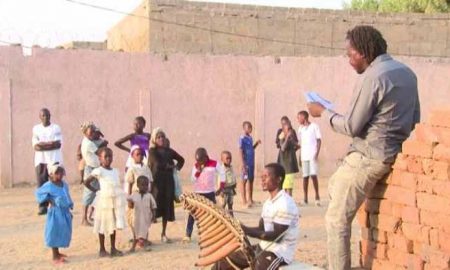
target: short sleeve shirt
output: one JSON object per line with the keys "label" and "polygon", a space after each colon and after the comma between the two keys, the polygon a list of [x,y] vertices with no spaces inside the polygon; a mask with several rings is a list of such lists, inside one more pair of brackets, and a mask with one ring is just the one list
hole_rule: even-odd
{"label": "short sleeve shirt", "polygon": [[[62,133],[60,127],[57,125],[52,123],[48,126],[44,126],[40,124],[34,126],[32,132],[32,145],[33,147],[38,144],[42,142],[46,142],[59,141],[62,143]],[[61,148],[53,150],[45,151],[35,151],[35,166],[42,164],[53,164],[57,162],[62,163],[62,157]]]}
{"label": "short sleeve shirt", "polygon": [[298,130],[298,136],[300,140],[301,144],[301,157],[302,161],[309,161],[314,160],[316,152],[317,152],[317,140],[322,138],[320,130],[318,125],[314,123],[311,123],[307,126],[300,126]]}
{"label": "short sleeve shirt", "polygon": [[84,160],[85,160],[86,165],[93,168],[96,168],[100,166],[100,164],[98,156],[96,152],[98,149],[97,145],[92,141],[85,137],[84,137],[82,141],[81,148],[82,155]]}
{"label": "short sleeve shirt", "polygon": [[289,226],[283,237],[278,242],[262,241],[259,244],[262,249],[272,252],[279,257],[283,258],[286,263],[291,263],[293,260],[297,245],[298,235],[299,212],[294,200],[284,190],[280,190],[273,199],[269,199],[264,203],[261,216],[264,222],[264,231],[274,231],[274,223]]}
{"label": "short sleeve shirt", "polygon": [[239,148],[242,149],[244,157],[244,160],[249,167],[254,167],[255,159],[255,152],[253,146],[253,140],[251,136],[246,135],[242,135],[239,140]]}
{"label": "short sleeve shirt", "polygon": [[[139,192],[139,190],[137,187],[136,181],[139,176],[146,176],[149,180],[149,191],[151,188],[151,184],[153,181],[152,173],[148,165],[142,164],[133,164],[127,171],[125,177],[125,181],[129,184],[133,184],[132,190],[130,191],[135,192]],[[127,192],[129,192],[128,187],[129,189],[129,185],[127,185],[126,188]]]}

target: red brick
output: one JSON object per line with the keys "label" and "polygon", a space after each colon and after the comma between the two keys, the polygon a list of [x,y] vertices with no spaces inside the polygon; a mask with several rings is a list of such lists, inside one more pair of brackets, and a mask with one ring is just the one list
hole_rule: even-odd
{"label": "red brick", "polygon": [[367,198],[372,199],[382,199],[386,198],[386,191],[389,185],[377,183],[372,190],[368,193]]}
{"label": "red brick", "polygon": [[433,126],[444,127],[450,127],[450,109],[441,109],[439,110],[435,110],[431,111],[429,119],[429,123]]}
{"label": "red brick", "polygon": [[412,240],[407,239],[404,235],[400,234],[394,234],[388,236],[388,240],[389,246],[399,251],[407,253],[413,253],[413,244],[414,244]]}
{"label": "red brick", "polygon": [[400,186],[401,184],[402,179],[404,178],[404,174],[408,174],[408,172],[404,171],[397,170],[393,170],[391,174],[392,175],[390,185]]}
{"label": "red brick", "polygon": [[420,216],[421,224],[422,224],[440,229],[442,231],[447,234],[450,234],[450,215],[447,215],[442,213],[438,213],[422,210],[420,210]]}
{"label": "red brick", "polygon": [[421,225],[417,224],[413,224],[405,222],[404,223],[403,221],[401,226],[403,235],[408,239],[414,241],[419,241],[421,240],[420,233],[421,229]]}
{"label": "red brick", "polygon": [[375,255],[376,243],[368,240],[364,240],[364,239],[359,242],[360,246],[360,253],[363,255],[368,255],[373,257]]}
{"label": "red brick", "polygon": [[387,232],[385,231],[380,230],[376,229],[372,229],[372,240],[375,242],[385,244],[387,243]]}
{"label": "red brick", "polygon": [[431,182],[432,188],[432,193],[440,196],[445,197],[450,199],[450,181],[433,181]]}
{"label": "red brick", "polygon": [[422,247],[420,251],[420,255],[422,259],[423,260],[429,264],[430,266],[439,267],[439,269],[448,269],[450,262],[450,254],[447,254],[441,251],[435,249],[430,246],[426,245],[422,245]]}
{"label": "red brick", "polygon": [[[420,192],[425,192],[431,194],[432,194],[433,190],[433,180],[432,176],[426,175],[417,175],[417,191]],[[443,184],[443,180],[438,182],[442,182]]]}
{"label": "red brick", "polygon": [[436,161],[434,162],[433,163],[433,169],[432,176],[436,179],[438,180],[449,181],[450,169],[450,164],[446,162],[442,161]]}
{"label": "red brick", "polygon": [[405,206],[400,204],[394,203],[392,205],[392,216],[397,218],[401,218],[402,216],[403,207],[407,207]]}
{"label": "red brick", "polygon": [[409,254],[405,252],[399,251],[401,250],[389,248],[387,251],[387,256],[390,262],[401,266],[407,266],[408,264],[408,260]]}
{"label": "red brick", "polygon": [[421,174],[423,173],[422,161],[421,158],[411,156],[407,158],[407,170],[412,173]]}
{"label": "red brick", "polygon": [[437,212],[441,213],[448,214],[450,215],[450,199],[440,196],[423,193],[418,193],[417,196],[417,203],[418,207],[422,210],[427,210],[433,212]]}
{"label": "red brick", "polygon": [[450,160],[450,147],[448,147],[442,144],[440,144],[436,146],[433,151],[433,159],[441,161],[445,161],[449,162]]}
{"label": "red brick", "polygon": [[404,206],[402,209],[402,213],[401,218],[402,216],[402,222],[405,222],[419,224],[419,209],[414,207],[412,207]]}
{"label": "red brick", "polygon": [[365,255],[361,255],[360,258],[360,264],[362,268],[367,269],[371,269],[373,264],[374,257],[373,256]]}
{"label": "red brick", "polygon": [[410,206],[416,206],[416,194],[414,191],[406,189],[406,188],[394,186],[389,186],[386,191],[386,197],[393,202]]}
{"label": "red brick", "polygon": [[430,246],[436,249],[439,249],[439,230],[434,228],[432,228],[429,233],[430,242]]}
{"label": "red brick", "polygon": [[434,160],[432,159],[422,159],[422,168],[425,174],[428,175],[432,175],[433,170],[433,166]]}
{"label": "red brick", "polygon": [[366,211],[362,210],[360,210],[357,212],[357,216],[358,224],[362,227],[368,228],[370,227],[369,220],[369,215]]}
{"label": "red brick", "polygon": [[407,171],[408,167],[407,156],[401,153],[400,152],[397,156],[395,161],[392,167],[394,170]]}
{"label": "red brick", "polygon": [[373,257],[380,259],[387,259],[387,252],[388,248],[387,244],[378,244],[376,245],[375,256]]}
{"label": "red brick", "polygon": [[372,213],[369,217],[370,223],[372,228],[377,228],[384,231],[389,232],[396,232],[398,229],[401,223],[399,218],[396,218],[391,216],[380,214],[376,215]]}
{"label": "red brick", "polygon": [[372,240],[371,232],[370,229],[369,229],[365,227],[361,227],[361,238],[362,240],[366,240],[367,241]]}
{"label": "red brick", "polygon": [[390,262],[386,260],[374,259],[373,261],[372,270],[397,270],[397,268],[398,266],[393,263]]}
{"label": "red brick", "polygon": [[432,158],[433,148],[433,144],[429,144],[412,139],[408,139],[403,143],[402,148],[402,153],[411,156],[415,156],[425,158]]}
{"label": "red brick", "polygon": [[450,128],[446,128],[434,127],[433,130],[437,135],[439,143],[448,146],[450,146]]}
{"label": "red brick", "polygon": [[415,136],[415,138],[419,141],[429,144],[435,144],[439,142],[438,137],[434,129],[434,127],[421,123],[417,123],[414,130]]}
{"label": "red brick", "polygon": [[[424,270],[443,270],[442,268],[436,267],[430,264],[426,263],[424,265]],[[449,269],[444,269],[447,270]]]}
{"label": "red brick", "polygon": [[439,231],[438,235],[439,239],[439,245],[440,249],[449,255],[450,255],[450,234],[443,233],[442,231]]}
{"label": "red brick", "polygon": [[424,262],[419,255],[415,255],[412,254],[408,255],[407,268],[407,269],[416,270],[423,270],[424,268]]}
{"label": "red brick", "polygon": [[415,174],[409,173],[410,174],[406,174],[401,180],[401,186],[408,189],[414,191],[414,193],[417,189],[417,178]]}

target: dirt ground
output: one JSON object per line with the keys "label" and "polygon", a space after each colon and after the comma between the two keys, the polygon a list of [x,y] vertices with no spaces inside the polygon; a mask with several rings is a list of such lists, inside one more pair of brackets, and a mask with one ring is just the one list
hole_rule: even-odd
{"label": "dirt ground", "polygon": [[[69,256],[67,264],[57,268],[70,269],[195,269],[194,264],[199,252],[194,231],[193,243],[187,244],[180,243],[184,230],[186,214],[180,206],[176,208],[176,222],[169,223],[167,236],[175,241],[171,244],[162,244],[160,241],[161,223],[154,224],[151,228],[149,238],[153,243],[152,251],[148,252],[141,251],[118,258],[98,258],[98,240],[91,227],[84,227],[79,225],[81,220],[81,186],[74,184],[71,188],[71,194],[75,204],[74,212],[72,241],[69,248],[61,251]],[[51,269],[55,267],[51,262],[51,250],[45,247],[43,237],[45,221],[45,217],[38,216],[33,187],[23,187],[11,189],[0,190],[0,217],[2,221],[0,225],[0,269]],[[322,179],[320,183],[321,187],[322,207],[311,206],[300,206],[300,237],[295,259],[313,265],[326,268],[326,234],[324,222],[324,216],[326,208],[326,181]],[[238,197],[235,198],[236,217],[244,223],[257,226],[262,205],[247,209],[242,208]],[[118,232],[118,248],[124,251],[129,249],[128,240],[131,232],[127,229]],[[353,258],[353,265],[358,266],[358,254],[357,241],[359,237],[359,228],[354,224],[352,244]],[[267,198],[267,194],[262,192],[260,186],[256,183],[255,199],[261,203]],[[298,183],[293,197],[299,202],[301,196]]]}

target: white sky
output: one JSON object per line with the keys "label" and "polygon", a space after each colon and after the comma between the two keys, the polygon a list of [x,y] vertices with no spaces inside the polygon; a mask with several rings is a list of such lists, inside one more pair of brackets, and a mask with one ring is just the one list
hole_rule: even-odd
{"label": "white sky", "polygon": [[[26,46],[38,45],[42,47],[53,47],[73,40],[82,41],[101,41],[105,40],[107,31],[116,23],[122,19],[124,15],[108,11],[101,10],[79,5],[63,0],[0,0],[0,41],[0,45],[8,45],[2,42],[20,43]],[[200,0],[198,1],[221,2],[290,7],[309,7],[333,9],[341,9],[343,0]],[[130,12],[141,3],[141,0],[76,0],[92,4],[126,12]]]}

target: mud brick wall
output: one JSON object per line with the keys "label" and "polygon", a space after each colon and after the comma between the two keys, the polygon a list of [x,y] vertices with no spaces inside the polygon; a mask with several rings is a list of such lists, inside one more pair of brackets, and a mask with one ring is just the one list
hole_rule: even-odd
{"label": "mud brick wall", "polygon": [[403,143],[403,152],[397,157],[391,174],[385,179],[377,184],[375,188],[361,208],[358,213],[358,221],[361,226],[361,239],[360,243],[361,259],[361,266],[367,269],[434,269],[450,269],[450,109],[432,111],[427,122],[418,124],[412,137]]}

